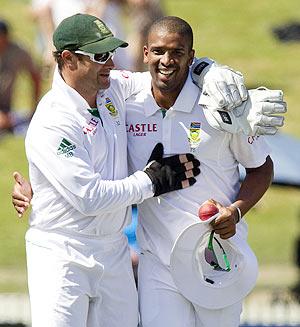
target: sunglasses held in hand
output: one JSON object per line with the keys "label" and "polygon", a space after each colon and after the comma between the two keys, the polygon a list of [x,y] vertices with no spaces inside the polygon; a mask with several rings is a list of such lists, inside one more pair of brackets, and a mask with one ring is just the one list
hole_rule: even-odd
{"label": "sunglasses held in hand", "polygon": [[[212,266],[214,270],[221,271],[227,271],[227,272],[231,270],[230,264],[226,253],[224,249],[221,244],[215,236],[214,238],[214,229],[210,234],[209,241],[204,253],[205,259],[208,264]],[[222,251],[224,263],[225,263],[226,268],[223,268],[219,265],[216,254],[214,250],[213,244],[213,240],[215,240]]]}

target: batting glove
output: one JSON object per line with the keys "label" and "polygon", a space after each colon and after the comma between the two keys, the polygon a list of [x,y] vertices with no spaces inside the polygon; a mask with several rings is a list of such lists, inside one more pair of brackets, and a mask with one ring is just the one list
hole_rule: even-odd
{"label": "batting glove", "polygon": [[177,190],[188,187],[192,185],[196,182],[195,176],[199,175],[200,171],[199,167],[200,163],[192,154],[175,155],[167,158],[163,158],[163,145],[159,142],[154,148],[148,161],[148,165],[144,168],[144,172],[148,175],[151,180],[153,184],[154,192],[154,196],[158,196],[165,193],[172,191]]}
{"label": "batting glove", "polygon": [[284,122],[284,116],[278,115],[287,112],[287,106],[283,99],[283,92],[280,90],[270,90],[264,87],[260,87],[253,90],[249,90],[249,95],[248,100],[244,102],[238,107],[229,112],[215,108],[212,102],[209,105],[207,97],[200,98],[200,102],[203,106],[203,110],[208,123],[213,127],[219,130],[232,133],[237,133],[241,132],[248,136],[271,135],[275,134],[279,127],[283,126]]}
{"label": "batting glove", "polygon": [[227,66],[220,65],[208,58],[204,57],[204,58],[195,59],[191,68],[191,73],[194,83],[199,86],[202,90],[203,95],[208,96],[217,108],[222,108],[222,110],[229,111],[238,106],[247,99],[248,95],[243,76],[240,72],[234,70]]}

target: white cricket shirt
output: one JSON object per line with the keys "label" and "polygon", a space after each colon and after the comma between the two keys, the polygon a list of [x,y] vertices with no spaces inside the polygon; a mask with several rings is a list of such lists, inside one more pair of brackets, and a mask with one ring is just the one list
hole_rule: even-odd
{"label": "white cricket shirt", "polygon": [[[240,134],[234,135],[213,129],[206,120],[199,102],[200,90],[193,83],[189,76],[173,107],[168,109],[164,119],[160,109],[154,100],[151,93],[151,78],[147,80],[147,87],[136,95],[129,98],[126,102],[126,120],[128,140],[128,150],[129,166],[132,171],[136,171],[144,166],[155,144],[159,141],[163,143],[165,156],[181,153],[193,152],[201,163],[201,172],[197,179],[196,184],[189,188],[146,200],[138,206],[139,212],[139,223],[137,233],[139,244],[143,251],[149,251],[158,257],[163,263],[168,265],[172,247],[176,239],[183,229],[199,220],[197,213],[201,203],[208,199],[213,198],[225,206],[230,205],[235,199],[240,187],[238,164],[240,163],[247,168],[260,167],[265,161],[269,151],[262,137],[256,138],[250,137]],[[237,233],[246,238],[247,234],[247,226],[245,221],[241,221],[237,226]]]}
{"label": "white cricket shirt", "polygon": [[53,230],[62,228],[67,232],[71,232],[97,236],[108,235],[119,232],[130,222],[131,216],[127,206],[142,201],[146,198],[153,196],[151,181],[145,173],[140,171],[128,177],[127,160],[127,144],[125,124],[124,99],[133,93],[136,88],[141,87],[125,73],[113,71],[112,76],[111,87],[98,95],[97,100],[97,108],[92,110],[84,99],[72,88],[65,83],[57,70],[54,76],[52,88],[43,98],[40,102],[32,120],[25,140],[31,182],[34,194],[32,202],[32,213],[30,219],[30,225],[43,230]]}

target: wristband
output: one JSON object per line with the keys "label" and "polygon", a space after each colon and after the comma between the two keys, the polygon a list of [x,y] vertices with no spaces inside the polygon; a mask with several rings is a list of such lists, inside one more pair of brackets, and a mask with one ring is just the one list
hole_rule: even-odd
{"label": "wristband", "polygon": [[239,223],[242,218],[241,210],[240,209],[237,205],[233,204],[230,205],[230,206],[235,208],[237,210],[238,214],[238,219],[237,223]]}

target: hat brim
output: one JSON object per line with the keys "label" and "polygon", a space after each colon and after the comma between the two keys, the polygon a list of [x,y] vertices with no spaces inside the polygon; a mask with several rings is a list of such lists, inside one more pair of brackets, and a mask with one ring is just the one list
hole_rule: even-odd
{"label": "hat brim", "polygon": [[124,48],[128,46],[128,43],[121,40],[117,38],[111,36],[97,42],[87,44],[79,48],[79,50],[80,50],[94,54],[103,53],[110,51],[112,51],[120,47]]}
{"label": "hat brim", "polygon": [[[231,262],[231,271],[227,272],[220,272],[216,271],[205,262],[204,253],[201,254],[203,258],[199,260],[199,254],[196,256],[196,250],[201,242],[207,244],[207,235],[209,235],[209,231],[203,231],[203,226],[200,222],[187,227],[179,236],[176,241],[171,252],[170,265],[171,273],[174,281],[180,292],[189,300],[193,303],[202,307],[210,309],[220,309],[241,301],[254,287],[258,276],[258,267],[257,260],[253,252],[245,240],[237,236],[228,240],[221,240],[227,254],[231,251],[238,251],[237,262]],[[205,269],[210,269],[215,282],[212,284],[203,278]],[[202,274],[199,270],[199,264],[208,266],[209,268],[202,269]]]}

